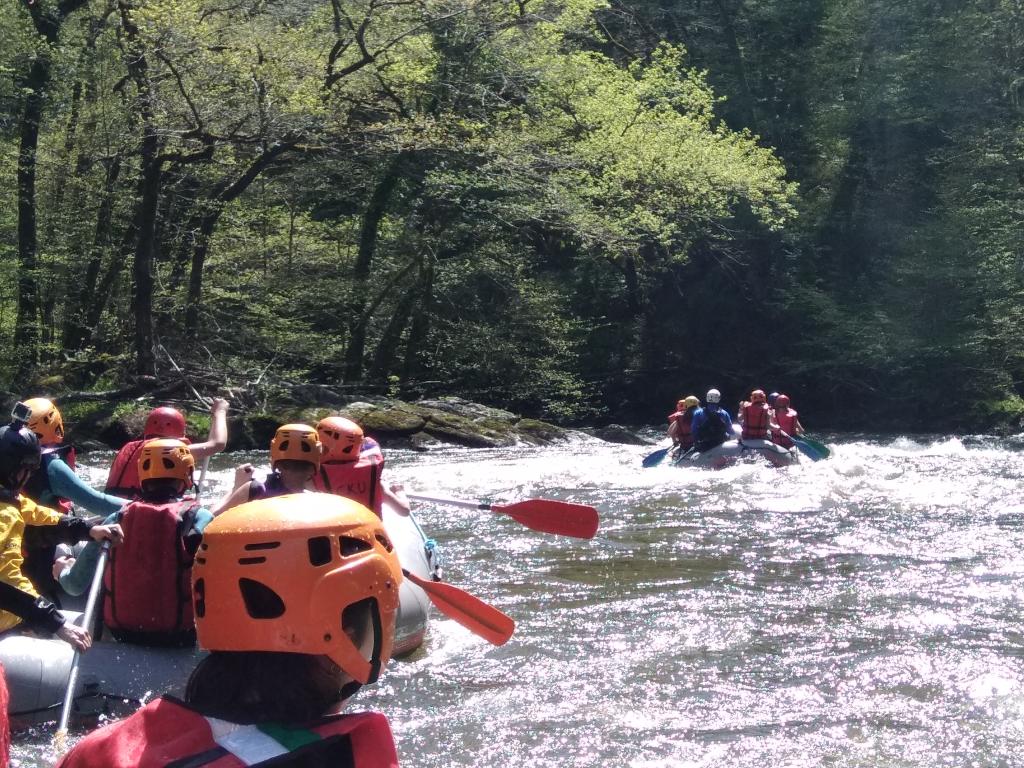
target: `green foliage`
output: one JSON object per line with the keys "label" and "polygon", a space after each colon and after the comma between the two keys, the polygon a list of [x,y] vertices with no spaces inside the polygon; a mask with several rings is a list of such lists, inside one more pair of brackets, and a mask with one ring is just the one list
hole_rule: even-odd
{"label": "green foliage", "polygon": [[[57,370],[69,387],[116,387],[138,353],[132,260],[141,241],[141,146],[155,136],[158,171],[152,298],[155,341],[216,371],[226,383],[283,378],[361,392],[418,395],[458,394],[562,421],[660,413],[684,388],[773,386],[791,390],[806,408],[854,417],[868,404],[913,422],[962,401],[980,419],[1015,417],[1024,382],[1021,187],[1024,18],[1016,3],[849,0],[626,1],[558,0],[223,4],[205,0],[141,0],[122,14],[93,2],[63,18],[57,46],[45,47],[25,3],[0,5],[0,286],[0,339],[12,339],[18,298],[18,144],[30,62],[43,53],[51,60],[36,166],[38,326],[44,375]],[[12,354],[0,369],[10,379]]]}

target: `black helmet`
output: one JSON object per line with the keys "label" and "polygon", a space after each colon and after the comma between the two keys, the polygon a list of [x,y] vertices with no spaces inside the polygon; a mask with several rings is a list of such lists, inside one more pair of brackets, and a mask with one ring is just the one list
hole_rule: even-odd
{"label": "black helmet", "polygon": [[0,485],[10,491],[19,492],[24,483],[18,481],[19,472],[26,467],[34,469],[39,466],[41,458],[41,450],[38,437],[20,421],[0,427]]}
{"label": "black helmet", "polygon": [[780,395],[776,392],[771,392],[767,397],[767,401],[770,406],[774,406],[776,398]]}

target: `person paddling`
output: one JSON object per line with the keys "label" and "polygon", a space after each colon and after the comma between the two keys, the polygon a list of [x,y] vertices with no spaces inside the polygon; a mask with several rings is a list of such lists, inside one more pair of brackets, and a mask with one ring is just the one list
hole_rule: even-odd
{"label": "person paddling", "polygon": [[703,408],[698,408],[692,418],[692,431],[694,438],[694,450],[698,452],[704,452],[716,447],[733,437],[732,422],[730,415],[726,410],[720,407],[721,395],[719,390],[713,388],[707,391],[705,400],[706,404]]}
{"label": "person paddling", "polygon": [[769,429],[778,426],[772,417],[765,392],[760,389],[756,389],[751,392],[750,401],[741,402],[738,414],[738,419],[742,426],[741,441],[746,440],[767,440],[769,436]]}
{"label": "person paddling", "polygon": [[341,416],[331,416],[320,420],[315,427],[323,447],[323,459],[314,480],[316,490],[337,494],[360,502],[381,517],[384,499],[389,500],[400,512],[409,510],[409,503],[402,490],[402,486],[397,484],[387,488],[382,481],[385,460],[379,444],[371,438],[365,436],[363,430],[357,423]]}
{"label": "person paddling", "polygon": [[253,479],[254,468],[252,464],[244,464],[236,469],[234,490],[213,509],[214,515],[218,515],[231,508],[247,501],[314,489],[314,476],[319,469],[323,450],[317,431],[313,427],[303,424],[287,424],[278,428],[270,444],[271,473],[263,482]]}
{"label": "person paddling", "polygon": [[[175,408],[162,406],[152,410],[147,417],[141,439],[128,442],[119,451],[112,463],[105,486],[105,492],[133,498],[142,493],[138,473],[139,456],[144,445],[150,440],[161,438],[181,440],[187,444],[185,416]],[[227,443],[228,433],[226,417],[229,404],[225,398],[215,398],[212,403],[209,434],[205,442],[188,445],[192,456],[197,463],[225,449]]]}
{"label": "person paddling", "polygon": [[[41,596],[22,570],[22,540],[27,525],[63,529],[67,539],[73,541],[90,537],[97,541],[107,540],[116,545],[124,538],[118,525],[89,525],[79,518],[71,518],[45,506],[38,505],[21,492],[28,479],[40,466],[42,450],[37,435],[25,426],[24,421],[16,419],[11,424],[0,428],[0,632],[25,631],[55,635],[82,652],[91,646],[91,637],[87,629],[70,624],[54,603]],[[29,410],[26,406],[23,413],[27,416]]]}
{"label": "person paddling", "polygon": [[261,499],[231,509],[207,526],[193,572],[194,606],[199,644],[211,653],[192,671],[183,700],[165,696],[154,700],[128,718],[88,734],[59,764],[59,768],[165,768],[169,766],[233,766],[397,768],[397,750],[387,717],[375,712],[339,714],[360,687],[376,682],[388,664],[392,651],[402,572],[390,538],[377,517],[356,502],[329,494],[309,493]]}
{"label": "person paddling", "polygon": [[677,411],[669,416],[669,422],[668,435],[672,438],[676,454],[681,454],[693,447],[694,441],[692,426],[693,415],[700,406],[700,400],[695,396],[691,395],[677,402]]}
{"label": "person paddling", "polygon": [[775,402],[774,417],[775,423],[772,430],[772,440],[783,447],[792,448],[795,444],[788,436],[801,436],[805,431],[800,421],[797,411],[792,408],[789,396],[785,394],[779,394]]}
{"label": "person paddling", "polygon": [[[119,641],[158,646],[190,646],[195,642],[191,594],[189,587],[192,564],[203,531],[214,516],[196,500],[185,495],[194,487],[195,462],[187,445],[180,440],[156,439],[145,443],[136,462],[142,496],[104,522],[120,522],[126,536],[126,543],[112,553],[105,575],[104,623]],[[100,549],[90,543],[77,559],[62,559],[55,568],[61,587],[72,596],[82,594],[90,585]]]}

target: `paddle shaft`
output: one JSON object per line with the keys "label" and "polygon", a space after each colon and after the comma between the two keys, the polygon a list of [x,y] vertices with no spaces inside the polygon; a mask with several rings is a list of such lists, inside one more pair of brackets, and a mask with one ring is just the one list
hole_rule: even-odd
{"label": "paddle shaft", "polygon": [[405,493],[410,499],[461,508],[484,510],[490,511],[494,509],[493,505],[489,503],[456,499],[409,493]]}
{"label": "paddle shaft", "polygon": [[[109,541],[103,541],[100,554],[96,562],[96,567],[88,595],[85,609],[82,615],[82,625],[87,631],[91,627],[99,594],[101,590],[104,572],[110,546]],[[73,701],[75,688],[77,683],[81,653],[78,649],[75,649],[73,656],[67,689],[65,695],[58,727],[58,733],[63,733],[67,731],[71,708]]]}

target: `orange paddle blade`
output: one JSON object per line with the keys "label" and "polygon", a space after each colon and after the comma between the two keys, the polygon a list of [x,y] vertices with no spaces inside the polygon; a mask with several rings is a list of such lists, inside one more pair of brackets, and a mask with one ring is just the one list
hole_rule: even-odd
{"label": "orange paddle blade", "polygon": [[494,645],[502,645],[510,639],[516,627],[513,619],[494,607],[463,590],[449,584],[424,579],[403,569],[404,576],[423,589],[440,611],[471,631]]}
{"label": "orange paddle blade", "polygon": [[494,511],[509,515],[522,524],[535,530],[586,539],[594,538],[600,521],[595,507],[581,504],[549,499],[531,499],[507,505],[486,505]]}

